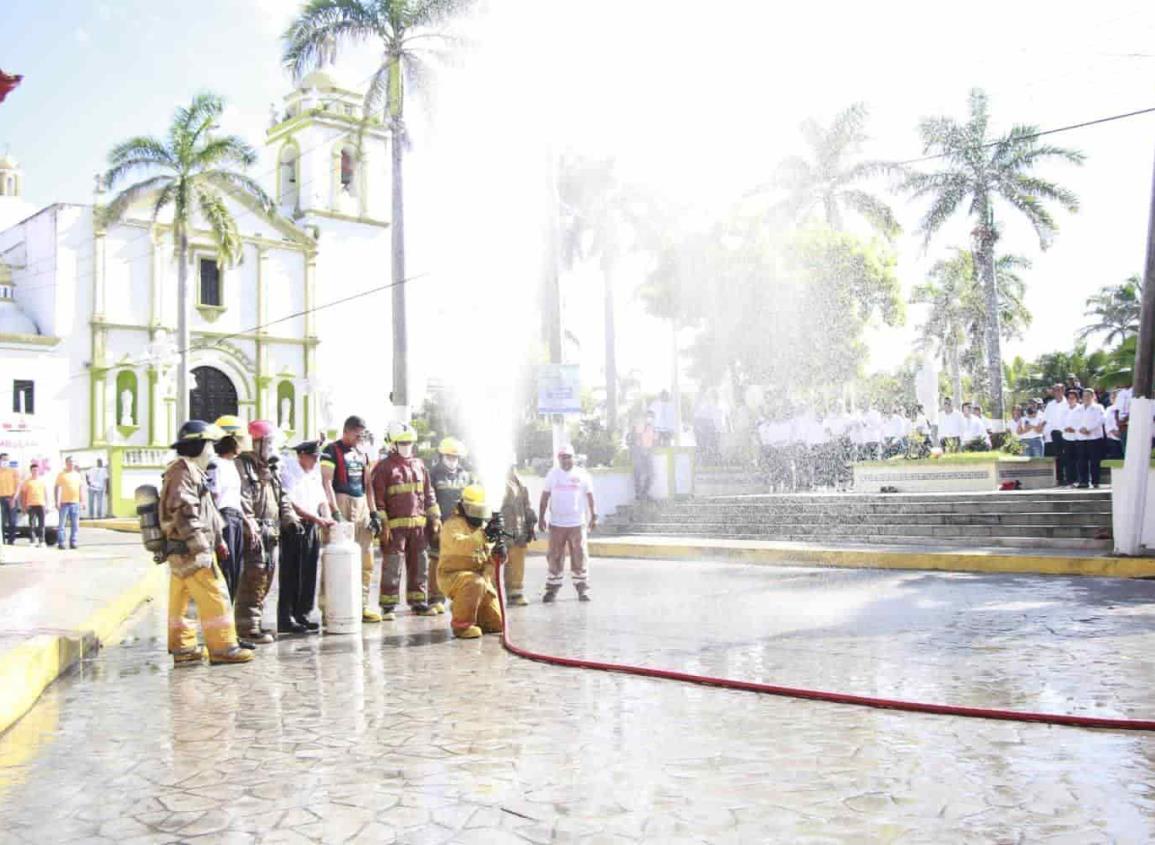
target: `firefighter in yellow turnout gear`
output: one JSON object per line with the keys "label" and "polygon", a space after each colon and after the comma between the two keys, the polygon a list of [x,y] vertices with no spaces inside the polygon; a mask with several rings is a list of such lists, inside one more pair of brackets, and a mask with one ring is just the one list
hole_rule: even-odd
{"label": "firefighter in yellow turnout gear", "polygon": [[440,537],[441,546],[437,577],[441,590],[452,602],[451,628],[455,637],[462,638],[476,638],[485,633],[501,633],[502,616],[494,580],[494,565],[491,559],[493,544],[487,541],[485,533],[486,515],[486,499],[484,489],[478,485],[470,485],[463,490],[461,499],[452,515],[442,526]]}
{"label": "firefighter in yellow turnout gear", "polygon": [[197,420],[191,420],[182,425],[173,447],[179,456],[165,470],[158,504],[160,528],[168,545],[167,561],[171,571],[168,614],[168,648],[177,666],[202,663],[205,654],[198,644],[195,625],[186,618],[190,600],[194,601],[211,663],[243,663],[252,659],[252,653],[239,647],[226,583],[214,555],[223,550],[220,518],[207,483],[206,470],[215,453],[212,444],[224,435],[216,426]]}

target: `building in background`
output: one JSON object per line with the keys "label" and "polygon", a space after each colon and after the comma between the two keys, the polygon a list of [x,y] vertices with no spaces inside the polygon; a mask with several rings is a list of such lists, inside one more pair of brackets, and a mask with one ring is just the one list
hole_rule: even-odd
{"label": "building in background", "polygon": [[[206,227],[194,223],[189,272],[192,297],[190,366],[194,381],[189,403],[191,417],[212,420],[224,413],[276,421],[289,440],[334,430],[346,414],[359,413],[383,428],[388,409],[388,379],[369,376],[391,373],[389,321],[370,318],[362,301],[314,311],[317,306],[351,297],[387,281],[389,237],[384,211],[388,198],[387,136],[378,124],[360,127],[360,93],[338,89],[324,73],[310,74],[285,99],[285,109],[274,116],[266,141],[277,153],[277,170],[265,183],[282,215],[273,220],[235,202],[229,205],[243,240],[243,261],[230,267],[220,265]],[[58,203],[36,210],[23,203],[24,175],[7,155],[0,160],[0,411],[56,431],[61,448],[89,467],[101,456],[110,468],[112,508],[117,516],[134,513],[133,492],[138,483],[156,483],[180,421],[175,418],[177,277],[170,220],[153,221],[147,201],[130,211],[122,222],[104,227],[94,209],[110,199],[98,177],[93,205]]]}

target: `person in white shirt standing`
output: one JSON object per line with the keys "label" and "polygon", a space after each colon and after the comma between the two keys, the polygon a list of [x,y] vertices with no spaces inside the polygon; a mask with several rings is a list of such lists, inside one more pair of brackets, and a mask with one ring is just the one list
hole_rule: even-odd
{"label": "person in white shirt standing", "polygon": [[909,421],[901,412],[900,407],[895,406],[890,414],[884,421],[882,425],[883,449],[883,458],[889,458],[904,453],[907,448],[907,437],[909,433]]}
{"label": "person in white shirt standing", "polygon": [[558,450],[558,465],[550,470],[545,479],[539,505],[539,530],[549,535],[547,555],[548,573],[545,592],[542,601],[546,603],[555,601],[563,581],[565,554],[569,550],[571,578],[581,601],[590,602],[587,566],[587,518],[589,531],[593,531],[597,524],[596,508],[590,475],[585,469],[575,466],[573,446],[563,445]]}
{"label": "person in white shirt standing", "polygon": [[1075,486],[1077,481],[1077,467],[1079,454],[1078,439],[1079,416],[1081,388],[1066,388],[1066,408],[1062,423],[1063,427],[1062,431],[1064,443],[1063,452],[1066,486]]}
{"label": "person in white shirt standing", "polygon": [[1044,456],[1055,458],[1056,485],[1064,487],[1067,482],[1066,464],[1064,427],[1068,406],[1064,393],[1064,385],[1055,383],[1052,388],[1052,398],[1047,403],[1043,411],[1044,424]]}
{"label": "person in white shirt standing", "polygon": [[1111,392],[1111,403],[1104,412],[1105,418],[1104,428],[1106,433],[1103,456],[1104,459],[1112,459],[1123,460],[1124,452],[1122,444],[1122,426],[1120,425],[1119,390]]}
{"label": "person in white shirt standing", "polygon": [[284,491],[300,521],[300,529],[284,537],[278,577],[278,630],[282,633],[316,633],[320,626],[309,618],[315,605],[320,547],[320,531],[335,524],[330,517],[327,498],[318,464],[321,452],[321,442],[306,441],[294,446],[295,457],[285,461],[281,474]]}
{"label": "person in white shirt standing", "polygon": [[978,451],[991,448],[986,429],[981,417],[973,414],[971,403],[965,401],[962,407],[962,423],[961,440],[965,451]]}
{"label": "person in white shirt standing", "polygon": [[105,519],[105,504],[107,500],[108,480],[108,471],[101,458],[97,458],[95,467],[89,469],[86,474],[86,479],[88,490],[88,514],[90,519]]}
{"label": "person in white shirt standing", "polygon": [[230,435],[223,438],[216,444],[216,455],[208,471],[208,483],[223,523],[223,542],[228,550],[228,557],[218,561],[228,589],[230,600],[235,601],[242,564],[244,549],[244,523],[241,499],[241,482],[239,473],[234,461],[241,447],[235,437]]}
{"label": "person in white shirt standing", "polygon": [[938,435],[940,446],[944,451],[955,452],[961,450],[963,417],[953,406],[953,401],[949,396],[943,399],[943,406],[938,425]]}
{"label": "person in white shirt standing", "polygon": [[1100,483],[1100,464],[1102,457],[1105,434],[1105,415],[1093,389],[1087,388],[1082,391],[1082,404],[1074,410],[1068,420],[1073,422],[1076,434],[1076,473],[1078,481],[1076,486],[1081,489],[1098,488]]}
{"label": "person in white shirt standing", "polygon": [[1024,454],[1029,458],[1041,458],[1044,454],[1044,446],[1043,435],[1045,427],[1043,416],[1039,413],[1038,402],[1032,398],[1029,403],[1025,412],[1016,422],[1015,432],[1024,447]]}
{"label": "person in white shirt standing", "polygon": [[860,460],[879,460],[881,456],[881,448],[883,440],[883,419],[881,414],[874,404],[869,401],[865,403],[861,418],[861,441]]}

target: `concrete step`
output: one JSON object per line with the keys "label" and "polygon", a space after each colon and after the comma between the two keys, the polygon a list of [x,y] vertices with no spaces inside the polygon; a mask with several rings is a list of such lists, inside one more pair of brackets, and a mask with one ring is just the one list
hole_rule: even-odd
{"label": "concrete step", "polygon": [[970,525],[827,523],[766,524],[653,522],[629,525],[629,533],[668,535],[692,535],[717,537],[752,536],[766,538],[782,538],[787,535],[821,538],[852,538],[860,536],[873,536],[927,538],[959,537],[964,538],[1014,537],[1063,538],[1082,538],[1099,539],[1110,534],[1109,526],[1083,523],[1060,525]]}
{"label": "concrete step", "polygon": [[826,502],[844,503],[851,502],[865,502],[872,503],[901,501],[911,503],[940,502],[965,503],[978,503],[994,501],[1109,501],[1111,497],[1110,491],[1078,490],[1063,489],[1051,491],[1004,491],[984,493],[896,493],[892,494],[872,493],[761,494],[697,497],[685,501],[722,503],[743,502],[750,504],[782,502],[801,503]]}
{"label": "concrete step", "polygon": [[1041,502],[1025,502],[955,503],[943,502],[909,503],[894,501],[885,503],[847,502],[842,504],[828,503],[763,503],[759,504],[702,502],[619,508],[619,514],[643,516],[656,513],[683,518],[693,518],[713,514],[753,516],[760,514],[828,516],[874,514],[905,515],[954,513],[959,514],[1010,514],[1023,512],[1065,514],[1111,512],[1110,503],[1105,501]]}
{"label": "concrete step", "polygon": [[750,514],[736,512],[684,514],[661,511],[638,516],[633,520],[614,518],[612,523],[624,525],[654,523],[691,525],[708,524],[725,524],[775,526],[801,524],[878,524],[901,525],[929,524],[946,525],[1065,525],[1073,523],[1108,526],[1112,523],[1110,511],[1097,510],[1072,514],[1055,512],[982,514],[978,513],[873,513],[797,514],[761,512]]}
{"label": "concrete step", "polygon": [[[827,543],[842,548],[852,548],[856,546],[884,546],[907,545],[965,548],[979,546],[983,547],[1016,548],[1037,551],[1060,551],[1064,550],[1095,551],[1111,551],[1113,541],[1088,538],[995,537],[979,539],[964,537],[914,537],[866,535],[851,541],[844,538],[831,538]],[[755,540],[772,540],[778,542],[794,542],[811,546],[824,544],[823,539],[808,535],[783,535],[770,538],[759,535],[738,535],[729,535],[724,539]],[[701,534],[686,533],[677,535],[680,539],[693,540],[707,540],[719,538]],[[624,532],[623,537],[631,532]]]}

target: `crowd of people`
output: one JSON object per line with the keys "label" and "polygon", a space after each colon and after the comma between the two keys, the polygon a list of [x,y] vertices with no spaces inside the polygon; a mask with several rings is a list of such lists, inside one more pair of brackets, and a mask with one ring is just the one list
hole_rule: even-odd
{"label": "crowd of people", "polygon": [[[258,646],[275,642],[278,635],[305,635],[319,632],[324,619],[324,595],[318,596],[320,548],[326,534],[338,522],[350,523],[361,552],[362,622],[392,621],[403,603],[417,616],[443,615],[449,602],[453,636],[467,639],[502,631],[502,618],[495,582],[495,547],[500,547],[509,606],[525,606],[524,579],[526,548],[537,530],[549,531],[548,574],[542,602],[554,602],[563,583],[565,557],[568,549],[572,581],[581,601],[590,601],[586,546],[587,531],[597,526],[592,481],[585,470],[574,465],[573,448],[563,445],[544,484],[538,513],[532,511],[527,487],[512,466],[507,474],[501,508],[502,537],[493,533],[485,490],[464,463],[466,446],[454,437],[443,438],[432,470],[415,454],[417,434],[409,423],[392,423],[387,432],[388,451],[379,461],[369,459],[367,425],[359,416],[346,419],[340,439],[303,441],[292,448],[292,458],[280,459],[274,424],[258,420],[245,425],[235,417],[185,422],[173,446],[178,456],[165,470],[157,515],[164,545],[161,555],[170,564],[169,649],[177,665],[202,663],[205,657],[187,610],[194,600],[210,663],[247,663]],[[263,612],[275,576],[279,585],[275,628]],[[381,551],[380,591],[375,603],[369,593],[375,567],[374,545]]]}

